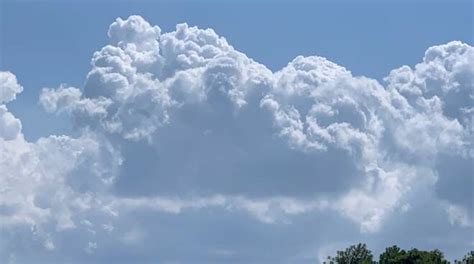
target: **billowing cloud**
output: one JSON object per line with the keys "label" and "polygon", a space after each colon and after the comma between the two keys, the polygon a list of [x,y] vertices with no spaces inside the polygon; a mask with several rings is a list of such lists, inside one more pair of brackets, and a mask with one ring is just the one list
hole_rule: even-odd
{"label": "billowing cloud", "polygon": [[10,72],[0,72],[0,103],[5,103],[16,99],[17,94],[22,92],[23,91],[23,87],[18,83],[15,75]]}
{"label": "billowing cloud", "polygon": [[[110,43],[94,54],[84,87],[43,88],[39,101],[47,112],[68,112],[74,126],[80,131],[79,136],[51,136],[29,143],[22,137],[21,124],[4,105],[0,105],[0,162],[2,189],[1,205],[2,229],[6,230],[5,241],[13,240],[16,233],[40,239],[44,251],[59,252],[58,243],[70,236],[81,237],[83,252],[74,254],[84,261],[99,261],[108,258],[101,249],[145,244],[149,231],[158,236],[169,215],[207,219],[236,215],[251,224],[294,226],[293,222],[304,223],[306,217],[322,222],[330,220],[354,225],[351,237],[376,235],[388,224],[397,225],[397,220],[428,205],[427,215],[443,213],[441,225],[451,228],[473,228],[474,98],[474,48],[458,41],[428,48],[422,62],[413,67],[403,66],[390,72],[383,83],[367,77],[355,76],[347,69],[321,57],[297,57],[281,70],[273,72],[235,49],[211,29],[204,30],[181,23],[175,31],[164,33],[137,15],[124,19],[119,18],[108,28]],[[22,89],[12,73],[2,73],[1,103],[11,102]],[[252,260],[233,249],[215,247],[206,253],[181,251],[207,259],[240,255],[243,260]],[[25,245],[13,244],[6,249],[7,260],[16,261]],[[134,219],[135,215],[153,214],[161,223]],[[284,252],[304,258],[308,253]],[[143,247],[144,255],[151,254],[150,247]],[[462,243],[472,243],[472,238],[464,237]],[[177,260],[178,253],[163,260]],[[117,242],[106,242],[108,237],[115,237]]]}
{"label": "billowing cloud", "polygon": [[21,122],[10,113],[7,108],[4,104],[8,102],[16,99],[16,95],[22,92],[23,88],[17,81],[16,76],[10,72],[0,72],[0,137],[6,140],[10,140],[16,138],[20,134],[21,126]]}
{"label": "billowing cloud", "polygon": [[[109,215],[106,202],[103,198],[104,191],[112,184],[121,161],[120,154],[116,152],[109,143],[102,143],[98,134],[84,132],[79,138],[72,138],[68,136],[50,136],[46,138],[41,138],[36,142],[29,142],[25,139],[21,130],[21,121],[10,112],[5,105],[0,105],[0,221],[2,233],[1,243],[2,247],[1,262],[17,262],[15,252],[20,252],[32,247],[42,251],[50,251],[56,249],[55,233],[77,228],[92,215]],[[2,83],[1,94],[6,96],[4,102],[15,100],[15,94],[23,91],[13,74],[2,72],[1,76],[6,78],[6,82]],[[27,246],[16,239],[17,235],[30,242]]]}

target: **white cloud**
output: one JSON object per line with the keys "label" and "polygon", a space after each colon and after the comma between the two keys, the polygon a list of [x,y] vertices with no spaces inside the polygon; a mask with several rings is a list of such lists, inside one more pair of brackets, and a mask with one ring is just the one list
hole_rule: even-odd
{"label": "white cloud", "polygon": [[247,213],[251,216],[264,223],[284,223],[288,220],[288,216],[308,213],[313,211],[327,209],[329,204],[324,200],[302,200],[286,197],[276,197],[257,199],[253,199],[239,196],[214,195],[209,197],[187,197],[189,198],[171,197],[135,198],[122,198],[116,199],[112,205],[113,210],[117,211],[141,210],[148,209],[148,210],[179,214],[186,210],[194,209],[215,208],[223,208],[230,211],[242,211]]}
{"label": "white cloud", "polygon": [[98,247],[96,242],[88,242],[87,246],[85,247],[85,251],[89,254],[93,254],[94,252],[97,248]]}
{"label": "white cloud", "polygon": [[[228,100],[237,107],[244,106],[253,88],[267,85],[271,80],[271,72],[262,65],[256,63],[231,47],[224,38],[217,36],[213,30],[203,30],[183,24],[178,25],[176,31],[160,35],[160,29],[156,26],[152,27],[140,17],[133,16],[126,20],[119,19],[110,26],[109,35],[112,44],[95,53],[92,60],[93,68],[88,75],[83,98],[79,94],[79,89],[61,87],[57,90],[45,89],[39,100],[47,111],[64,110],[73,112],[76,120],[87,120],[84,126],[97,121],[106,132],[119,134],[128,139],[137,140],[145,138],[149,139],[161,127],[169,123],[169,112],[185,103],[199,102],[203,100]],[[94,120],[90,120],[90,112],[102,112],[107,108],[107,116],[97,115]]]}
{"label": "white cloud", "polygon": [[[101,141],[96,134],[84,132],[79,138],[73,138],[66,136],[52,136],[41,138],[35,142],[26,141],[21,130],[21,122],[8,111],[5,105],[0,105],[0,228],[7,238],[10,232],[20,232],[24,226],[31,228],[24,235],[24,239],[30,239],[41,242],[41,247],[48,251],[55,251],[57,247],[57,235],[64,231],[78,228],[79,223],[86,221],[89,214],[98,215],[108,215],[107,208],[102,193],[111,186],[117,173],[116,169],[120,163],[120,155],[113,149],[109,143]],[[17,256],[7,250],[7,257],[14,260]],[[67,100],[60,103],[67,106],[75,100]],[[9,241],[2,241],[2,246]],[[88,247],[91,251],[94,247]]]}
{"label": "white cloud", "polygon": [[15,75],[10,72],[0,72],[0,104],[3,104],[16,99],[16,94],[20,93],[23,91],[23,87],[20,85],[18,83]]}
{"label": "white cloud", "polygon": [[14,117],[8,110],[5,104],[6,103],[16,99],[16,94],[23,92],[23,87],[18,83],[15,75],[10,72],[0,72],[0,140],[12,140],[16,138],[20,134],[22,125],[20,120]]}
{"label": "white cloud", "polygon": [[459,206],[450,204],[446,204],[445,207],[446,213],[448,214],[450,225],[454,225],[458,224],[465,227],[470,227],[473,225],[472,212],[473,211],[469,212],[466,208]]}
{"label": "white cloud", "polygon": [[[167,130],[178,138],[183,126],[174,126],[184,118],[199,118],[205,122],[237,122],[242,111],[271,112],[270,120],[262,120],[255,127],[237,127],[254,135],[271,124],[277,130],[265,136],[278,135],[297,151],[325,153],[329,148],[339,150],[350,158],[360,171],[359,187],[354,187],[341,197],[341,210],[368,230],[376,231],[385,216],[399,206],[401,197],[416,182],[427,182],[436,172],[410,176],[432,166],[438,152],[467,154],[466,148],[472,140],[468,104],[449,111],[464,115],[450,116],[446,107],[452,107],[450,93],[473,93],[470,85],[472,48],[466,44],[455,42],[429,48],[422,63],[413,70],[408,66],[392,71],[386,79],[387,89],[373,79],[352,76],[346,69],[320,57],[297,57],[283,69],[273,74],[266,68],[237,51],[211,29],[203,30],[183,24],[177,26],[176,31],[162,34],[159,28],[151,25],[140,17],[133,16],[126,20],[118,19],[109,28],[111,44],[95,54],[92,61],[94,67],[89,74],[83,96],[77,88],[45,89],[40,99],[47,110],[64,109],[70,111],[82,126],[97,128],[108,134],[119,133],[125,140],[155,139],[157,148],[168,139],[160,130]],[[412,158],[420,160],[417,166],[423,168],[408,172],[401,168],[409,168]],[[187,129],[198,132],[201,125],[186,125]],[[224,132],[208,127],[204,131],[212,131],[214,137]],[[190,115],[183,109],[190,109],[203,113]],[[191,134],[187,140],[196,141],[200,138]],[[360,203],[366,204],[367,212],[360,208]],[[243,125],[250,124],[251,120],[243,120]],[[218,120],[212,116],[220,112]],[[399,156],[392,153],[406,153]],[[94,116],[89,113],[101,113]]]}
{"label": "white cloud", "polygon": [[21,124],[20,120],[14,117],[8,110],[5,105],[0,105],[0,140],[12,140],[14,139],[20,134],[22,125]]}
{"label": "white cloud", "polygon": [[57,230],[62,230],[76,227],[75,216],[90,210],[101,210],[101,201],[98,193],[111,185],[115,176],[113,167],[118,165],[119,159],[113,152],[107,152],[107,148],[99,145],[95,138],[85,136],[75,139],[64,136],[43,138],[34,143],[27,142],[22,138],[10,141],[3,141],[0,147],[2,158],[0,165],[2,172],[0,178],[2,185],[0,206],[11,212],[1,215],[2,225],[13,225],[20,224],[39,225],[52,222]]}

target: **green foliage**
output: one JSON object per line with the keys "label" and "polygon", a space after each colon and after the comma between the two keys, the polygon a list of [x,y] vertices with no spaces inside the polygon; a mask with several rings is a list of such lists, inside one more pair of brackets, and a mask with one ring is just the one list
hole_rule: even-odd
{"label": "green foliage", "polygon": [[407,254],[405,250],[402,250],[398,247],[394,245],[394,246],[386,248],[385,252],[384,252],[380,255],[379,262],[381,264],[387,264],[404,263]]}
{"label": "green foliage", "polygon": [[380,255],[379,264],[420,264],[424,263],[441,264],[445,264],[450,263],[446,260],[445,260],[442,252],[438,250],[428,251],[421,251],[417,249],[412,249],[409,251],[402,250],[396,246],[391,246],[393,247],[386,248],[385,252]]}
{"label": "green foliage", "polygon": [[455,260],[454,264],[474,264],[474,251],[470,251],[469,253],[464,256],[462,260],[458,261],[460,260]]}
{"label": "green foliage", "polygon": [[[379,257],[379,264],[449,264],[450,262],[445,259],[443,253],[437,249],[430,251],[425,251],[414,248],[407,251],[399,248],[399,247],[395,245],[387,248]],[[373,261],[373,256],[371,252],[365,244],[359,244],[351,246],[343,251],[338,251],[335,257],[328,257],[324,264],[373,264],[378,262]],[[462,260],[456,260],[453,264],[474,264],[474,251],[467,253]]]}
{"label": "green foliage", "polygon": [[332,264],[370,264],[374,263],[372,254],[365,244],[360,243],[356,245],[353,245],[343,251],[338,251],[335,257],[328,257],[328,261],[323,263]]}

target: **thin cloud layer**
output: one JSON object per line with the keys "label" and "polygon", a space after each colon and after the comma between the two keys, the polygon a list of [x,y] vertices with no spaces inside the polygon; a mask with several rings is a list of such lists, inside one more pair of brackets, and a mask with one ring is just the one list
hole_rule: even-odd
{"label": "thin cloud layer", "polygon": [[[21,131],[21,122],[4,106],[23,90],[10,72],[1,72],[0,107],[0,180],[2,184],[0,206],[2,233],[2,258],[8,261],[26,261],[40,251],[45,260],[54,259],[100,262],[111,258],[105,253],[107,248],[134,248],[125,258],[140,255],[147,259],[180,260],[179,255],[194,255],[199,259],[237,259],[255,261],[247,250],[229,242],[223,250],[207,240],[209,248],[189,249],[153,256],[153,249],[143,244],[152,240],[146,233],[161,233],[160,223],[171,229],[169,235],[180,234],[169,246],[185,237],[177,226],[171,227],[166,224],[167,215],[174,215],[182,223],[200,219],[208,221],[236,216],[243,226],[274,225],[300,230],[305,217],[315,220],[316,232],[327,233],[316,223],[340,221],[351,227],[350,237],[367,236],[377,237],[387,225],[395,226],[409,214],[428,205],[427,213],[441,219],[439,224],[448,230],[473,229],[474,99],[474,48],[458,41],[428,48],[422,61],[413,67],[405,66],[392,70],[382,83],[368,77],[353,76],[349,70],[321,57],[297,57],[281,70],[273,72],[235,49],[211,29],[205,30],[179,23],[174,32],[164,33],[137,15],[124,19],[118,18],[108,29],[109,45],[94,53],[84,87],[43,88],[39,101],[46,111],[70,114],[72,124],[81,132],[77,138],[65,135],[42,138],[35,142],[26,142]],[[73,249],[57,246],[68,238],[75,237],[83,250],[72,254],[70,259],[60,254]],[[297,252],[296,244],[280,254],[304,259],[309,254],[316,258],[319,253]],[[32,242],[13,243],[17,235],[32,238]],[[468,235],[460,239],[463,247],[474,241]],[[158,222],[135,219],[134,215],[156,218]],[[318,239],[315,247],[325,251],[328,246]]]}

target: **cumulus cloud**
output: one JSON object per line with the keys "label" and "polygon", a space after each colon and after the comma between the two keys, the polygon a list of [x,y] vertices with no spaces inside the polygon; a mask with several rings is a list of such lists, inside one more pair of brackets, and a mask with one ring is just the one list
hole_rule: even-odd
{"label": "cumulus cloud", "polygon": [[21,128],[21,124],[20,120],[14,117],[8,110],[5,105],[0,105],[0,135],[3,140],[11,140],[15,138],[20,134]]}
{"label": "cumulus cloud", "polygon": [[[347,69],[321,57],[297,57],[281,70],[273,72],[235,49],[211,29],[201,29],[183,24],[177,25],[175,31],[164,33],[137,15],[125,19],[119,18],[108,28],[109,44],[94,53],[84,87],[43,88],[39,100],[45,111],[69,114],[74,125],[80,132],[78,137],[50,136],[31,143],[22,137],[21,124],[4,105],[0,106],[0,142],[2,194],[0,217],[5,230],[20,230],[19,226],[32,226],[29,236],[40,237],[45,250],[57,251],[57,242],[67,230],[79,230],[84,242],[82,247],[89,257],[102,250],[100,237],[113,236],[128,245],[147,240],[146,226],[125,228],[132,222],[134,213],[157,212],[161,214],[183,215],[204,211],[247,215],[265,224],[288,224],[295,218],[311,215],[335,214],[354,223],[362,233],[377,233],[393,216],[401,215],[422,204],[416,197],[424,197],[444,210],[446,218],[453,226],[472,227],[473,202],[474,85],[474,51],[471,46],[457,41],[428,48],[422,61],[413,67],[403,66],[390,72],[383,83],[367,77],[355,76]],[[2,73],[1,104],[13,100],[22,89],[12,73]],[[212,252],[236,252],[215,248]],[[7,252],[16,250],[13,245]]]}
{"label": "cumulus cloud", "polygon": [[23,88],[17,81],[16,76],[10,72],[0,72],[0,139],[7,140],[11,140],[16,138],[20,134],[21,128],[21,121],[14,117],[14,115],[9,112],[5,104],[10,101],[15,100],[17,94],[22,92]]}
{"label": "cumulus cloud", "polygon": [[[79,138],[72,138],[68,136],[52,136],[41,138],[35,142],[28,142],[23,135],[20,121],[9,111],[5,105],[0,105],[0,222],[2,233],[2,261],[15,262],[16,258],[15,252],[25,250],[22,245],[12,242],[18,234],[27,240],[32,239],[31,247],[39,247],[39,250],[53,251],[57,249],[56,233],[61,231],[76,228],[83,222],[93,215],[109,215],[102,194],[113,182],[116,174],[115,168],[120,165],[120,155],[108,143],[102,144],[97,134],[84,132]],[[1,76],[7,78],[0,88],[5,102],[15,100],[15,93],[19,93],[22,89],[13,74],[2,72]],[[67,106],[67,101],[61,103]]]}
{"label": "cumulus cloud", "polygon": [[[321,57],[298,57],[280,71],[273,73],[236,50],[210,29],[204,30],[182,24],[173,32],[161,34],[161,30],[135,15],[126,20],[119,19],[110,26],[109,33],[111,43],[93,56],[93,68],[88,75],[83,96],[77,88],[46,89],[40,99],[48,110],[65,109],[73,113],[74,120],[85,121],[78,125],[101,130],[108,135],[119,134],[125,139],[125,168],[148,167],[161,179],[156,184],[166,185],[169,175],[174,175],[192,188],[209,192],[227,192],[218,179],[247,178],[235,167],[246,168],[245,174],[263,178],[268,188],[281,188],[277,192],[289,194],[287,190],[264,178],[273,177],[256,174],[263,160],[257,156],[248,158],[259,149],[273,151],[280,138],[290,148],[280,147],[277,151],[289,153],[283,159],[289,162],[300,151],[309,156],[334,153],[334,159],[346,162],[344,166],[353,168],[355,176],[341,175],[345,181],[360,183],[360,187],[345,187],[348,197],[341,196],[341,207],[351,211],[343,201],[349,197],[360,197],[366,208],[376,207],[357,219],[364,225],[366,220],[377,227],[384,215],[399,204],[399,198],[416,182],[435,182],[437,171],[429,171],[439,152],[452,153],[472,159],[472,154],[467,152],[472,140],[469,102],[458,105],[458,109],[453,109],[451,93],[458,93],[472,101],[471,62],[472,48],[466,44],[455,42],[427,49],[423,63],[417,64],[415,72],[408,65],[392,71],[386,79],[387,89],[373,79],[352,76],[348,70]],[[148,139],[151,145],[149,152],[157,159],[158,166],[127,157],[128,140]],[[374,204],[369,202],[375,194],[392,190],[389,200]],[[312,168],[310,162],[319,162],[316,157],[310,161],[299,164],[305,171]],[[167,191],[184,189],[172,179]],[[266,167],[274,166],[276,159],[263,154],[264,159],[271,161]],[[228,159],[220,169],[218,156],[224,156]],[[254,159],[256,164],[247,169],[248,159]],[[236,141],[250,141],[251,145],[247,147]],[[420,159],[414,167],[408,159]],[[185,164],[192,168],[179,168],[180,164]],[[297,171],[287,171],[298,178]],[[391,157],[395,153],[408,154]],[[105,113],[93,117],[93,113]],[[332,174],[330,169],[322,173]],[[229,164],[229,159],[238,165]]]}
{"label": "cumulus cloud", "polygon": [[0,103],[2,104],[16,99],[17,94],[22,92],[23,91],[23,87],[18,83],[15,75],[10,72],[0,72]]}

